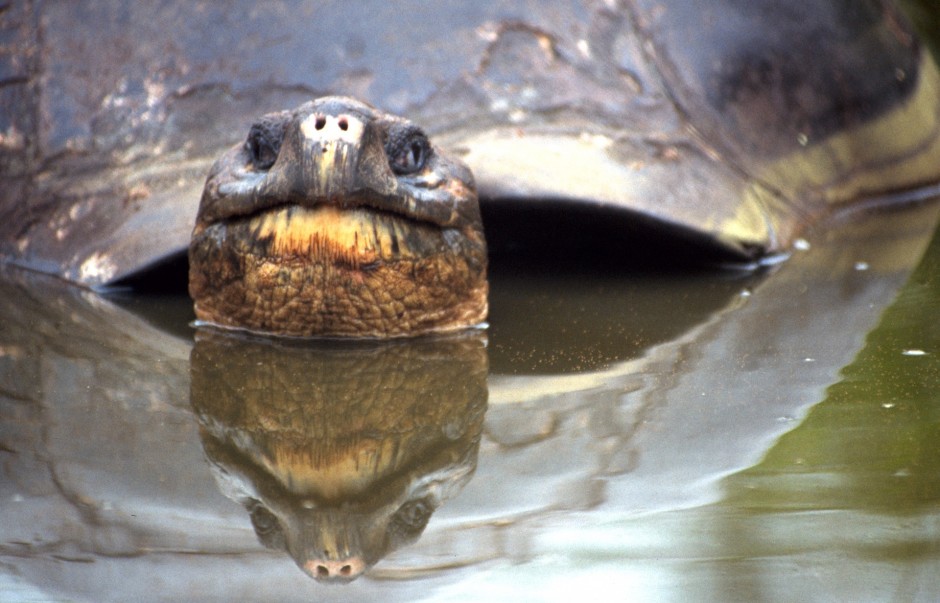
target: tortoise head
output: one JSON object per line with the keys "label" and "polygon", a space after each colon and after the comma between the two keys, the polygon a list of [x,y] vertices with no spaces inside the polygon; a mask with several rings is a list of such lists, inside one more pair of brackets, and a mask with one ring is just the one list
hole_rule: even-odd
{"label": "tortoise head", "polygon": [[292,336],[336,336],[391,337],[459,329],[481,323],[487,314],[486,249],[473,177],[467,167],[437,149],[417,125],[346,97],[326,97],[306,103],[294,110],[268,114],[251,126],[246,141],[232,148],[215,163],[206,182],[190,246],[190,288],[198,320],[217,325]]}

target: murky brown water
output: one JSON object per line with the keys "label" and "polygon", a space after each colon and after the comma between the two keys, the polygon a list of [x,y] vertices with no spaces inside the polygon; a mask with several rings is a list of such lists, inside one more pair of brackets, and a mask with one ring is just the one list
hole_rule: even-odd
{"label": "murky brown water", "polygon": [[[921,260],[937,219],[936,205],[831,226],[763,280],[732,275],[552,276],[496,275],[490,329],[457,337],[386,343],[285,343],[189,329],[186,299],[113,301],[37,276],[7,270],[0,281],[0,592],[4,601],[422,600],[445,601],[539,600],[734,601],[932,600],[940,590],[940,454],[937,449],[940,372],[940,241]],[[347,584],[324,585],[304,574],[351,577],[365,575]]]}

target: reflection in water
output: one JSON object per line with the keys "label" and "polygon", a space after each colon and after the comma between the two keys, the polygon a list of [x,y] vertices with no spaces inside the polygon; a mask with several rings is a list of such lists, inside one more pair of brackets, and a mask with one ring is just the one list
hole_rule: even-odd
{"label": "reflection in water", "polygon": [[531,274],[497,267],[491,270],[489,349],[491,373],[519,375],[552,375],[592,372],[629,359],[641,358],[652,346],[676,339],[738,299],[742,290],[755,286],[764,276],[763,272],[682,272],[675,270],[666,273],[602,274],[583,273]]}
{"label": "reflection in water", "polygon": [[200,329],[191,357],[191,402],[201,425],[200,436],[222,492],[245,507],[259,540],[267,547],[287,551],[307,574],[319,580],[346,581],[354,579],[388,553],[419,538],[433,512],[465,485],[475,470],[487,398],[487,362],[484,333],[477,332],[453,337],[384,342],[304,342],[266,339]]}
{"label": "reflection in water", "polygon": [[[54,601],[330,600],[386,602],[609,599],[611,591],[645,601],[933,600],[940,587],[939,457],[936,452],[938,247],[898,299],[896,295],[924,252],[940,208],[935,204],[846,223],[808,236],[810,245],[753,287],[690,319],[708,279],[623,278],[573,282],[519,278],[493,281],[504,288],[489,331],[491,375],[483,392],[484,343],[462,341],[304,346],[201,333],[197,355],[185,311],[168,333],[164,321],[143,320],[99,296],[48,278],[0,268],[0,599]],[[472,470],[476,477],[434,514],[418,541],[389,555],[362,578],[340,589],[322,588],[287,561],[283,552],[262,547],[248,514],[269,542],[314,559],[324,537],[356,543],[363,567],[407,539],[405,527],[388,534],[396,513],[422,487],[453,492]],[[332,471],[302,441],[332,442],[335,459],[344,432],[353,451],[372,450],[357,470],[337,460]],[[550,354],[573,332],[622,340],[624,355],[616,358],[583,342],[557,361]],[[464,396],[446,403],[412,394],[409,410],[403,387],[417,385]],[[360,405],[367,383],[385,410]],[[719,279],[715,294],[746,285]],[[407,448],[426,441],[426,452],[405,458]],[[403,522],[415,526],[425,510],[418,506]],[[161,318],[169,313],[166,299],[153,306]],[[273,391],[294,391],[293,399],[275,399]],[[292,382],[320,387],[300,394]],[[312,474],[330,477],[314,488]],[[246,402],[248,390],[267,397]]]}
{"label": "reflection in water", "polygon": [[810,412],[802,424],[779,440],[761,463],[728,479],[729,502],[755,509],[834,509],[855,508],[873,512],[908,514],[935,507],[940,498],[940,481],[936,480],[940,457],[940,325],[936,319],[940,312],[940,234],[939,230],[922,260],[892,305],[883,312],[878,326],[867,335],[865,346],[850,364],[841,370],[841,380],[828,388],[825,399]]}
{"label": "reflection in water", "polygon": [[[756,465],[723,479],[724,498],[710,510],[711,533],[725,558],[773,560],[764,564],[742,563],[736,575],[726,571],[722,581],[726,596],[736,595],[747,600],[854,600],[937,601],[937,568],[940,561],[940,447],[940,322],[940,234],[938,230],[920,263],[866,338],[863,346],[797,428],[783,435]],[[798,584],[782,579],[780,568],[799,564],[801,559],[813,558],[811,578]]]}

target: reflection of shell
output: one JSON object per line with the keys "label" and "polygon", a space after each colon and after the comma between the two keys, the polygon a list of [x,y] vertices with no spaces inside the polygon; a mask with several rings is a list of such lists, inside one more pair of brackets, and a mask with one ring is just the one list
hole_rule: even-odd
{"label": "reflection of shell", "polygon": [[192,401],[204,424],[215,438],[235,444],[291,491],[333,500],[360,493],[373,483],[436,456],[439,450],[469,437],[470,442],[479,438],[486,401],[486,355],[480,338],[468,337],[375,343],[323,343],[277,342],[201,331],[192,355]]}

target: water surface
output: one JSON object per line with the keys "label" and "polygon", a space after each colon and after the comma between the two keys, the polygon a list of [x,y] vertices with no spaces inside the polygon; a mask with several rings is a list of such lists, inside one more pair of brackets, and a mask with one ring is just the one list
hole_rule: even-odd
{"label": "water surface", "polygon": [[[326,600],[544,600],[731,601],[930,600],[938,585],[938,424],[940,243],[929,244],[939,208],[927,205],[830,224],[807,238],[810,246],[767,274],[495,274],[490,329],[461,336],[382,344],[288,343],[190,329],[186,299],[114,300],[32,274],[5,270],[0,281],[0,584],[5,600],[99,601]],[[306,574],[352,579],[362,569],[365,575],[346,584],[322,585]]]}

